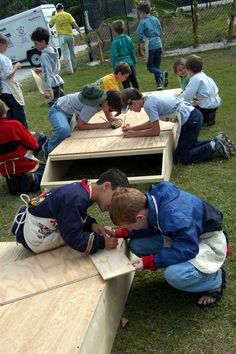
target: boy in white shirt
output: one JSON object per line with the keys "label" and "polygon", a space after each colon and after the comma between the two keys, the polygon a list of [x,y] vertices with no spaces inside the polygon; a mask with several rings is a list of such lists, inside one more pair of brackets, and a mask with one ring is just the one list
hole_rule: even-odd
{"label": "boy in white shirt", "polygon": [[1,89],[0,93],[0,97],[2,101],[6,104],[9,109],[7,113],[7,118],[11,119],[15,119],[21,122],[24,127],[28,128],[27,122],[24,110],[24,106],[25,104],[23,94],[20,87],[19,83],[14,80],[14,75],[17,70],[21,68],[21,64],[18,62],[13,66],[11,61],[8,57],[3,54],[7,49],[9,41],[7,37],[1,34],[0,35],[0,89]]}
{"label": "boy in white shirt", "polygon": [[201,111],[204,119],[204,123],[210,126],[215,124],[215,119],[216,111],[221,103],[221,100],[218,93],[219,91],[217,86],[213,79],[206,75],[203,71],[203,62],[201,57],[195,55],[191,55],[187,57],[186,64],[187,73],[190,78],[189,82],[181,96],[185,101],[191,102],[197,109]]}

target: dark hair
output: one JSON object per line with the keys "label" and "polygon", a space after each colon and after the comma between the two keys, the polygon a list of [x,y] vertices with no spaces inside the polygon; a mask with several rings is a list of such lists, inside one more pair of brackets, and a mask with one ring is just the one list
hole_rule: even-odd
{"label": "dark hair", "polygon": [[118,113],[115,115],[119,115],[121,113],[122,107],[122,100],[121,93],[118,91],[112,90],[108,90],[107,93],[107,97],[106,99],[108,103],[108,106],[114,111]]}
{"label": "dark hair", "polygon": [[117,21],[113,21],[112,26],[113,29],[115,33],[119,34],[119,35],[123,34],[124,30],[124,21],[122,20],[115,20]]}
{"label": "dark hair", "polygon": [[130,76],[131,72],[131,69],[128,63],[124,62],[119,62],[118,64],[117,62],[114,73],[117,74],[120,72],[122,75],[129,74]]}
{"label": "dark hair", "polygon": [[177,59],[173,65],[174,74],[175,73],[177,73],[177,69],[179,65],[185,66],[186,68],[186,59],[184,58],[181,58]]}
{"label": "dark hair", "polygon": [[50,38],[49,31],[45,28],[41,27],[37,27],[33,32],[31,35],[31,40],[34,41],[42,42],[44,40],[46,43],[47,45],[49,42],[49,36]]}
{"label": "dark hair", "polygon": [[0,44],[8,44],[9,42],[9,41],[8,37],[4,36],[6,35],[0,34]]}
{"label": "dark hair", "polygon": [[148,14],[151,12],[151,7],[149,2],[147,1],[142,1],[138,4],[137,8],[138,12],[140,12]]}
{"label": "dark hair", "polygon": [[191,70],[194,73],[200,73],[198,72],[202,71],[203,65],[203,61],[201,57],[196,55],[189,55],[186,60],[186,68],[187,70]]}
{"label": "dark hair", "polygon": [[128,105],[130,102],[128,101],[138,100],[142,98],[143,97],[141,92],[135,88],[126,88],[128,89],[124,89],[122,93],[122,98],[123,108],[125,109]]}
{"label": "dark hair", "polygon": [[56,3],[56,10],[64,9],[64,7],[62,3],[58,3],[57,5]]}
{"label": "dark hair", "polygon": [[112,190],[114,190],[119,187],[129,187],[129,183],[126,174],[121,171],[117,168],[110,168],[99,176],[98,181],[96,182],[99,186],[100,185],[106,182],[110,182],[111,184]]}

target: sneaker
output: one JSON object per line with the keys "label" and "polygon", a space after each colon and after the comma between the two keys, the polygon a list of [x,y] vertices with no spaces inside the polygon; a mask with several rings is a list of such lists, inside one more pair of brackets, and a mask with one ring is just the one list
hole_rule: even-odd
{"label": "sneaker", "polygon": [[168,72],[167,71],[163,71],[162,76],[163,86],[166,87],[168,86]]}
{"label": "sneaker", "polygon": [[215,142],[215,148],[216,150],[223,159],[229,159],[230,157],[230,152],[228,150],[226,145],[223,141],[216,139]]}
{"label": "sneaker", "polygon": [[41,147],[44,157],[45,161],[47,161],[48,155],[49,155],[47,143],[48,143],[48,140],[47,139],[43,145],[42,144],[42,149]]}
{"label": "sneaker", "polygon": [[225,133],[221,132],[214,138],[217,140],[222,142],[226,145],[228,150],[231,155],[234,155],[236,152],[236,147],[235,145],[229,138]]}
{"label": "sneaker", "polygon": [[35,185],[34,177],[32,173],[28,172],[21,174],[20,185],[21,193],[28,193],[33,190],[33,189]]}
{"label": "sneaker", "polygon": [[162,86],[157,86],[157,91],[159,91],[163,90]]}

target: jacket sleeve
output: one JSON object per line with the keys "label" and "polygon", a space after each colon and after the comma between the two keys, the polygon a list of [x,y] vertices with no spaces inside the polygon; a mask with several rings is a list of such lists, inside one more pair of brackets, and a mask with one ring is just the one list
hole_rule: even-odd
{"label": "jacket sleeve", "polygon": [[[80,213],[77,207],[72,207],[69,211],[65,212],[66,208],[60,209],[60,213],[55,217],[58,221],[58,225],[60,232],[62,238],[65,242],[67,244],[74,249],[87,254],[92,254],[105,247],[105,241],[104,237],[96,233],[91,232],[86,230],[88,226],[92,219],[86,220],[83,224]],[[86,221],[88,223],[86,226]]]}
{"label": "jacket sleeve", "polygon": [[137,62],[136,55],[136,51],[133,43],[131,37],[129,43],[129,48],[130,56],[134,64],[134,66],[135,66]]}
{"label": "jacket sleeve", "polygon": [[52,70],[51,64],[49,62],[48,57],[41,56],[41,64],[43,76],[44,82],[44,86],[45,90],[48,90],[52,88],[53,73]]}
{"label": "jacket sleeve", "polygon": [[138,42],[142,43],[144,40],[144,30],[142,22],[140,22],[136,30],[136,34],[138,41]]}
{"label": "jacket sleeve", "polygon": [[24,145],[27,150],[32,150],[38,147],[38,143],[37,141],[31,133],[19,122],[15,122],[17,125],[17,135],[22,145]]}
{"label": "jacket sleeve", "polygon": [[194,224],[189,225],[191,226],[180,229],[173,233],[171,237],[173,242],[171,247],[164,247],[158,254],[154,255],[154,264],[156,268],[166,267],[171,265],[180,263],[188,261],[193,258],[198,254],[199,250],[199,238],[197,230]]}
{"label": "jacket sleeve", "polygon": [[123,228],[119,229],[116,229],[115,232],[115,237],[118,238],[123,238],[127,239],[130,238],[129,231],[127,229]]}
{"label": "jacket sleeve", "polygon": [[117,63],[117,50],[116,43],[117,42],[113,41],[111,47],[111,52],[110,57],[113,71],[114,71]]}
{"label": "jacket sleeve", "polygon": [[200,81],[193,78],[189,80],[189,82],[182,94],[181,93],[180,98],[183,98],[185,101],[190,102],[195,98],[197,98],[197,93],[199,89],[200,83]]}

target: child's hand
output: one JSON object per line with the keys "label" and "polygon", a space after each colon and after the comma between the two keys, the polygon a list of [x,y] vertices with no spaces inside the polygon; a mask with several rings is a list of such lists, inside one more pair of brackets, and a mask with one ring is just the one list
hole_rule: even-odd
{"label": "child's hand", "polygon": [[93,223],[91,227],[91,230],[96,233],[103,235],[105,238],[107,234],[105,229],[104,226],[99,224]]}
{"label": "child's hand", "polygon": [[126,125],[122,127],[122,131],[125,132],[133,128],[129,125],[131,124],[126,124]]}
{"label": "child's hand", "polygon": [[133,267],[134,265],[135,271],[139,272],[137,271],[142,271],[143,269],[143,262],[141,258],[137,259],[133,262],[132,263]]}
{"label": "child's hand", "polygon": [[45,98],[48,99],[51,97],[51,92],[47,90],[45,90],[44,95]]}
{"label": "child's hand", "polygon": [[116,119],[114,118],[111,123],[111,127],[114,129],[116,129],[122,126],[122,120],[120,119]]}
{"label": "child's hand", "polygon": [[22,63],[18,62],[13,66],[17,69],[20,69],[21,68],[21,64]]}
{"label": "child's hand", "polygon": [[125,131],[123,136],[126,138],[129,138],[137,136],[135,134],[137,133],[135,131],[129,130],[127,131]]}
{"label": "child's hand", "polygon": [[106,236],[104,237],[105,241],[105,249],[112,249],[116,248],[118,244],[118,240],[116,238],[108,236]]}
{"label": "child's hand", "polygon": [[39,75],[40,74],[42,73],[42,69],[40,68],[35,68],[33,69],[35,73]]}
{"label": "child's hand", "polygon": [[115,233],[115,229],[108,226],[106,226],[104,227],[107,234],[112,237],[116,237]]}

